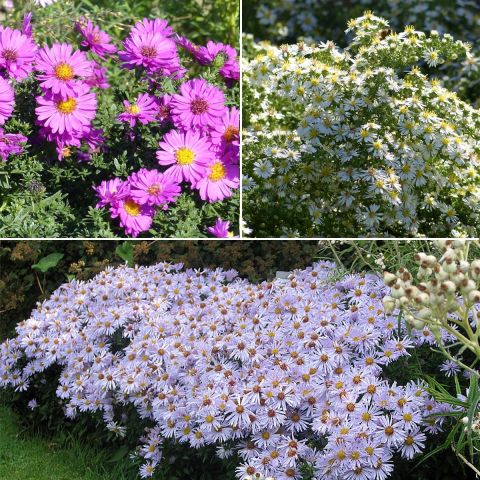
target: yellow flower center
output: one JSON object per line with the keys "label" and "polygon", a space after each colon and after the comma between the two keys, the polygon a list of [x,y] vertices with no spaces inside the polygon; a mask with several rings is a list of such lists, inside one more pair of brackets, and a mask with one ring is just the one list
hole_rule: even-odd
{"label": "yellow flower center", "polygon": [[126,109],[127,112],[133,115],[137,115],[140,113],[140,109],[138,105],[134,104],[133,105],[127,106]]}
{"label": "yellow flower center", "polygon": [[225,178],[226,174],[224,166],[221,162],[216,162],[215,164],[211,166],[211,172],[208,178],[214,182],[219,181]]}
{"label": "yellow flower center", "polygon": [[72,80],[74,76],[74,72],[71,66],[65,63],[61,63],[56,66],[54,71],[55,73],[56,78],[63,81],[68,81]]}
{"label": "yellow flower center", "polygon": [[129,199],[124,202],[124,209],[127,214],[131,216],[138,216],[140,213],[141,208],[140,207],[137,203],[130,199]]}
{"label": "yellow flower center", "polygon": [[178,150],[177,150],[175,155],[176,157],[177,163],[183,166],[188,165],[190,165],[194,162],[195,158],[195,152],[188,148],[184,147],[183,147]]}
{"label": "yellow flower center", "polygon": [[58,102],[57,105],[57,110],[63,114],[70,114],[74,111],[76,110],[77,105],[77,101],[74,99],[69,97],[67,100]]}

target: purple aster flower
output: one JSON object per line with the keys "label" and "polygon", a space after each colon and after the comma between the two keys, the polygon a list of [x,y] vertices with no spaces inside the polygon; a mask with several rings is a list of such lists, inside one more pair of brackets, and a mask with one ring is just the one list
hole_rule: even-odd
{"label": "purple aster flower", "polygon": [[124,182],[117,193],[117,199],[111,204],[110,211],[112,218],[119,218],[120,226],[124,229],[126,234],[136,238],[141,233],[149,230],[152,224],[155,213],[155,209],[151,206],[147,205],[140,205],[129,195],[130,187],[127,182]]}
{"label": "purple aster flower", "polygon": [[226,109],[225,104],[225,97],[223,92],[202,79],[193,79],[182,84],[180,88],[180,94],[174,94],[170,103],[172,118],[176,126],[186,129],[214,127],[224,114]]}
{"label": "purple aster flower", "polygon": [[14,105],[14,92],[12,88],[8,82],[4,78],[0,77],[0,125],[3,125],[7,119],[11,117],[13,111]]}
{"label": "purple aster flower", "polygon": [[25,79],[33,70],[33,64],[37,48],[35,44],[30,37],[17,30],[13,30],[8,27],[0,31],[0,68],[5,69],[8,75],[18,81]]}
{"label": "purple aster flower", "polygon": [[76,27],[83,38],[81,45],[89,49],[93,53],[103,60],[108,56],[114,54],[117,50],[116,46],[111,43],[111,39],[109,35],[96,26],[89,20],[82,17],[78,23],[77,21]]}
{"label": "purple aster flower", "polygon": [[172,177],[155,170],[142,169],[137,172],[132,174],[127,180],[130,186],[130,197],[136,202],[141,205],[162,206],[166,207],[168,203],[174,202],[181,192],[181,187]]}
{"label": "purple aster flower", "polygon": [[123,42],[124,46],[124,50],[119,53],[120,60],[123,62],[123,66],[128,69],[143,68],[149,73],[159,72],[163,74],[170,75],[180,68],[179,60],[175,42],[159,33],[151,32],[146,33],[133,33]]}
{"label": "purple aster flower", "polygon": [[22,144],[26,143],[28,139],[24,136],[20,134],[11,134],[5,133],[3,128],[0,128],[0,157],[5,162],[10,154],[17,155],[23,152],[24,148]]}
{"label": "purple aster flower", "polygon": [[102,66],[97,63],[92,61],[92,74],[84,79],[84,82],[92,88],[107,89],[111,86],[108,82],[107,72],[107,68]]}
{"label": "purple aster flower", "polygon": [[96,205],[96,208],[101,208],[114,203],[119,200],[118,192],[124,183],[121,179],[115,177],[114,179],[100,182],[102,183],[99,186],[94,188],[100,200]]}
{"label": "purple aster flower", "polygon": [[229,164],[225,163],[220,159],[216,159],[208,168],[206,175],[197,182],[194,186],[199,192],[201,199],[210,202],[215,202],[223,200],[232,196],[234,190],[238,188],[240,180],[240,170],[238,164]]}
{"label": "purple aster flower", "polygon": [[220,218],[217,218],[215,225],[213,227],[209,227],[207,228],[208,232],[218,238],[230,238],[234,237],[233,232],[229,231],[230,227],[230,221],[225,221]]}
{"label": "purple aster flower", "polygon": [[145,93],[138,96],[137,100],[132,104],[125,100],[124,105],[125,111],[116,118],[121,121],[129,123],[132,128],[135,125],[137,121],[143,124],[146,124],[155,121],[158,113],[158,109],[157,100],[153,97]]}
{"label": "purple aster flower", "polygon": [[93,67],[92,62],[88,60],[84,52],[78,51],[73,51],[72,45],[64,43],[61,44],[57,43],[50,47],[47,46],[38,52],[36,63],[36,69],[42,72],[38,77],[41,87],[47,90],[51,90],[55,94],[59,94],[64,97],[75,94],[80,83],[79,79],[87,78],[91,76]]}
{"label": "purple aster flower", "polygon": [[440,371],[441,371],[448,377],[454,376],[458,375],[461,371],[461,369],[457,363],[455,361],[451,360],[445,360],[440,366]]}
{"label": "purple aster flower", "polygon": [[131,30],[130,34],[136,34],[141,35],[149,33],[157,33],[165,37],[171,37],[174,33],[173,29],[171,28],[166,20],[157,18],[152,20],[145,18],[141,21],[137,22]]}

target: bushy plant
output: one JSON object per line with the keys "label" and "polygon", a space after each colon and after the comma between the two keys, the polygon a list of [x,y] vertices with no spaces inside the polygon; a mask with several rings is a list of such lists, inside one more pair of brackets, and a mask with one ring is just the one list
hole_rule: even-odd
{"label": "bushy plant", "polygon": [[[257,474],[284,480],[300,477],[309,470],[318,478],[386,478],[393,471],[392,454],[396,452],[409,459],[423,449],[426,433],[438,431],[449,408],[430,399],[423,382],[410,381],[405,387],[391,382],[382,374],[383,368],[408,355],[411,347],[430,341],[424,333],[407,339],[395,316],[386,314],[381,301],[388,290],[376,274],[340,276],[333,263],[322,262],[303,270],[295,270],[287,279],[254,285],[236,277],[236,271],[210,270],[181,270],[181,266],[164,263],[150,267],[107,269],[88,282],[74,281],[62,286],[34,310],[30,318],[17,326],[17,336],[0,345],[0,386],[28,393],[31,408],[40,408],[45,399],[35,397],[35,385],[48,375],[66,416],[72,418],[82,414],[102,416],[108,429],[121,436],[127,434],[125,425],[144,423],[147,428],[135,453],[144,462],[140,470],[142,477],[152,476],[162,457],[162,444],[174,441],[198,448],[214,444],[220,457],[240,456],[236,477],[243,480]],[[51,375],[58,371],[57,384]]]}
{"label": "bushy plant", "polygon": [[[3,215],[0,227],[1,236],[71,236],[106,237],[144,234],[167,237],[229,236],[238,221],[239,147],[238,80],[240,75],[234,46],[210,40],[203,46],[193,43],[162,18],[138,20],[133,26],[123,23],[129,17],[128,2],[122,2],[110,20],[109,34],[94,23],[89,9],[68,1],[55,3],[39,16],[38,32],[36,22],[37,11],[24,17],[21,29],[10,23],[0,33],[3,47],[1,68],[5,77],[0,84],[0,118],[5,127],[2,131],[0,177]],[[233,28],[231,15],[223,21]],[[234,2],[227,2],[230,11]]]}
{"label": "bushy plant", "polygon": [[426,235],[430,236],[477,235],[479,214],[478,198],[478,176],[480,116],[478,111],[426,74],[419,63],[434,67],[469,55],[469,45],[434,31],[427,34],[407,25],[402,33],[391,32],[387,21],[367,12],[364,16],[350,21],[349,28],[355,35],[348,48],[340,50],[331,42],[314,45],[303,43],[279,47],[264,43],[254,44],[247,38],[246,47],[252,51],[245,63],[244,102],[246,127],[244,157],[245,220],[256,236],[298,235],[305,236],[363,236],[368,235],[409,236]]}
{"label": "bushy plant", "polygon": [[458,91],[462,97],[476,103],[480,100],[480,51],[477,40],[480,34],[480,17],[478,3],[474,0],[304,0],[263,0],[259,1],[245,0],[243,3],[245,11],[251,13],[244,16],[245,32],[254,33],[259,39],[268,39],[274,43],[296,42],[300,39],[319,41],[332,40],[343,47],[349,35],[345,35],[344,26],[349,19],[361,15],[364,10],[371,9],[376,15],[386,18],[394,29],[402,29],[404,25],[414,25],[420,30],[436,30],[442,33],[449,33],[460,39],[473,43],[473,55],[467,59],[460,59],[451,66],[440,70],[438,74],[448,88]]}

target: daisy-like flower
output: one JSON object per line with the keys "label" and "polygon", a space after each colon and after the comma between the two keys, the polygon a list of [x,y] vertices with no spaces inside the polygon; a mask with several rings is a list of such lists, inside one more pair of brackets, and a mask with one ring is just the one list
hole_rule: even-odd
{"label": "daisy-like flower", "polygon": [[14,106],[14,92],[12,88],[8,82],[0,76],[0,125],[3,125],[5,122],[12,114]]}
{"label": "daisy-like flower", "polygon": [[91,21],[82,17],[78,23],[77,21],[76,27],[83,38],[81,45],[89,49],[93,53],[103,60],[108,56],[114,54],[117,50],[116,46],[111,43],[111,39],[109,35],[91,22]]}
{"label": "daisy-like flower", "polygon": [[205,201],[214,202],[219,201],[232,196],[232,189],[237,189],[239,186],[239,177],[240,171],[238,165],[225,163],[221,159],[216,159],[213,164],[209,166],[206,176],[201,179],[195,184],[195,188],[199,190],[200,197]]}
{"label": "daisy-like flower", "polygon": [[165,37],[171,37],[174,33],[174,31],[169,25],[167,20],[157,18],[152,20],[145,18],[141,21],[137,22],[131,30],[131,34],[138,34],[140,35],[150,33],[158,33]]}
{"label": "daisy-like flower", "polygon": [[33,70],[33,64],[37,48],[35,44],[30,37],[17,30],[13,30],[8,27],[0,31],[0,68],[5,69],[8,75],[18,81],[25,79]]}
{"label": "daisy-like flower", "polygon": [[220,218],[217,218],[215,225],[207,228],[208,232],[218,238],[231,238],[235,235],[230,230],[230,221],[227,220],[225,221]]}
{"label": "daisy-like flower", "polygon": [[172,119],[177,126],[187,129],[212,127],[217,124],[219,120],[224,114],[226,109],[225,104],[225,97],[223,92],[203,79],[193,79],[182,84],[180,88],[180,94],[173,95],[171,102]]}
{"label": "daisy-like flower", "polygon": [[75,93],[79,84],[78,79],[92,76],[92,62],[88,60],[84,52],[78,51],[73,51],[72,45],[64,43],[61,44],[57,43],[50,47],[47,46],[38,52],[36,63],[36,69],[43,73],[38,76],[41,87],[54,93],[67,97]]}
{"label": "daisy-like flower", "polygon": [[156,170],[141,169],[137,172],[132,174],[128,180],[130,187],[130,194],[132,199],[140,205],[165,205],[169,203],[174,202],[181,192],[181,188],[179,184],[175,182],[173,178]]}
{"label": "daisy-like flower", "polygon": [[125,111],[116,118],[121,121],[130,123],[131,128],[135,125],[137,121],[143,124],[146,124],[155,121],[158,113],[158,107],[156,99],[145,93],[138,96],[137,100],[132,104],[125,100],[124,105]]}
{"label": "daisy-like flower", "polygon": [[202,178],[207,173],[207,168],[213,159],[213,153],[211,150],[211,142],[206,138],[201,136],[200,133],[189,131],[182,133],[173,130],[164,136],[163,141],[159,145],[162,150],[157,151],[156,155],[160,165],[171,165],[164,173],[170,176],[177,182],[187,181],[193,184]]}
{"label": "daisy-like flower", "polygon": [[42,126],[47,127],[53,134],[57,133],[61,134],[81,131],[85,126],[89,126],[96,114],[97,101],[95,93],[90,93],[88,85],[79,85],[71,95],[66,97],[48,92],[43,96],[39,96],[36,98],[38,106],[35,111],[39,122]]}
{"label": "daisy-like flower", "polygon": [[0,158],[4,161],[6,161],[10,154],[17,155],[23,152],[23,143],[27,143],[28,138],[20,134],[10,134],[4,133],[4,129],[0,127]]}
{"label": "daisy-like flower", "polygon": [[434,49],[430,48],[425,51],[424,58],[428,66],[432,67],[436,67],[438,64],[442,63],[442,59],[441,59],[438,51]]}
{"label": "daisy-like flower", "polygon": [[125,68],[130,69],[141,67],[147,70],[148,73],[160,72],[164,72],[169,74],[179,68],[179,61],[175,42],[159,33],[151,32],[141,34],[137,33],[131,34],[124,42],[124,50],[119,52],[119,56]]}
{"label": "daisy-like flower", "polygon": [[238,150],[239,146],[239,140],[240,118],[238,108],[234,107],[231,109],[225,109],[223,116],[221,118],[213,127],[210,134],[214,144],[221,144],[226,147]]}
{"label": "daisy-like flower", "polygon": [[114,179],[100,182],[102,183],[99,186],[94,188],[100,201],[96,204],[96,208],[101,208],[107,205],[115,203],[118,199],[118,193],[122,186],[124,182],[119,178],[115,177]]}
{"label": "daisy-like flower", "polygon": [[124,228],[125,233],[134,237],[138,236],[141,232],[148,231],[151,227],[155,210],[153,207],[146,205],[141,205],[136,202],[128,195],[124,197],[123,196],[124,192],[120,191],[118,195],[123,197],[113,203],[110,210],[113,219],[114,218],[118,217],[122,228]]}

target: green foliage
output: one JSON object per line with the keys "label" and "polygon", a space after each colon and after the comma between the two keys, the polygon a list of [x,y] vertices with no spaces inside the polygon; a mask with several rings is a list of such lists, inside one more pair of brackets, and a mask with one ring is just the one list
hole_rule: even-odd
{"label": "green foliage", "polygon": [[40,259],[38,263],[32,265],[32,269],[36,269],[43,273],[45,273],[52,268],[56,267],[61,259],[63,258],[64,254],[62,253],[52,253]]}

